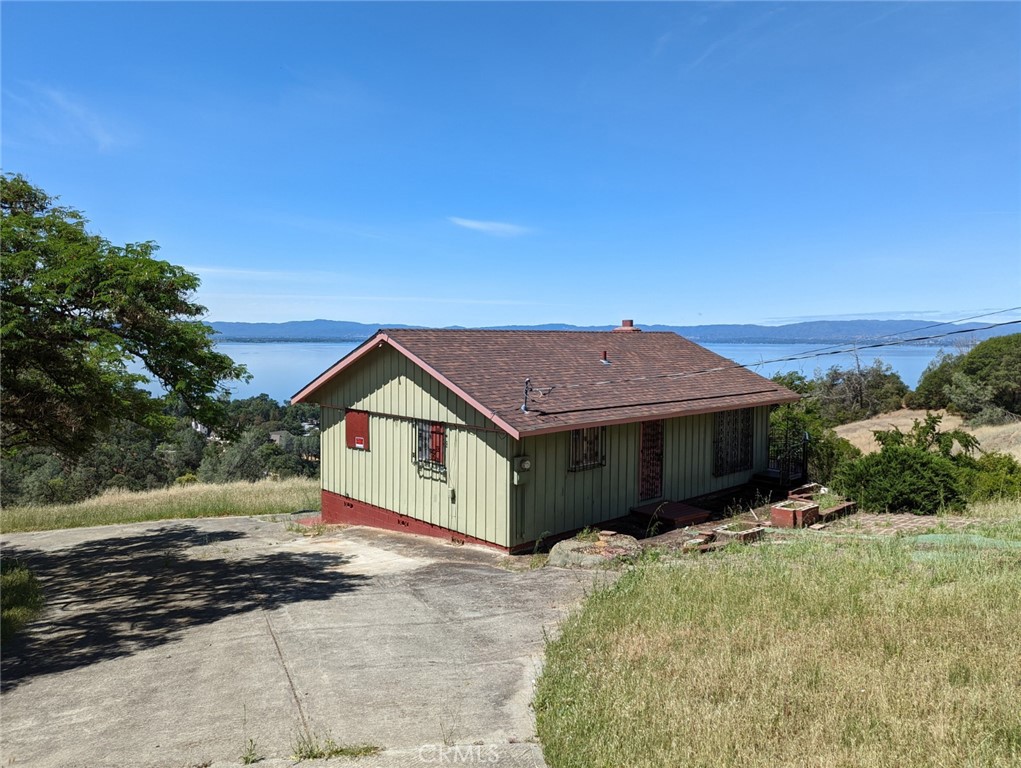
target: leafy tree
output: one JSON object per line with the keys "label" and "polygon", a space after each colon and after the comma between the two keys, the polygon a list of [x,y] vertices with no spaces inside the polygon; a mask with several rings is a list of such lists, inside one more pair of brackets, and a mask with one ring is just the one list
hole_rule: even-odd
{"label": "leafy tree", "polygon": [[319,406],[312,403],[301,403],[295,404],[287,403],[281,423],[282,428],[287,430],[296,435],[302,435],[305,431],[304,424],[311,424],[314,428],[319,428]]}
{"label": "leafy tree", "polygon": [[821,418],[828,427],[865,419],[900,408],[909,389],[888,364],[877,359],[869,366],[857,365],[846,370],[836,366],[831,368],[817,381],[812,396],[818,400],[818,411]]}
{"label": "leafy tree", "polygon": [[15,455],[3,458],[3,466],[0,472],[0,491],[4,505],[31,504],[40,504],[62,501],[65,469],[64,462],[50,451],[43,449],[27,449]]}
{"label": "leafy tree", "polygon": [[102,431],[119,418],[162,431],[174,422],[163,411],[165,401],[140,387],[148,377],[128,371],[128,364],[136,360],[195,418],[212,428],[224,424],[225,383],[247,378],[247,372],[225,355],[214,352],[211,328],[198,320],[206,310],[191,300],[200,280],[182,268],[153,258],[158,246],[153,241],[119,246],[86,231],[86,220],[78,210],[56,206],[54,199],[19,175],[0,176],[0,291],[0,340],[4,346],[0,364],[0,406],[3,412],[0,434],[3,450],[8,453],[30,446],[47,446],[70,458],[84,454]]}
{"label": "leafy tree", "polygon": [[933,451],[948,459],[955,455],[955,446],[960,453],[971,454],[979,448],[979,441],[971,434],[962,430],[941,431],[939,427],[943,416],[928,413],[924,420],[914,419],[912,427],[906,434],[896,427],[891,430],[878,430],[873,432],[875,439],[882,447],[903,446],[927,452]]}
{"label": "leafy tree", "polygon": [[970,377],[961,372],[956,372],[951,376],[951,381],[945,388],[948,398],[950,410],[963,416],[965,423],[971,426],[1006,423],[1017,418],[995,403],[993,388]]}
{"label": "leafy tree", "polygon": [[928,365],[922,375],[916,390],[907,397],[907,405],[912,408],[931,410],[939,410],[946,409],[950,403],[947,387],[951,382],[952,375],[959,369],[963,356],[940,352]]}
{"label": "leafy tree", "polygon": [[995,337],[982,342],[973,348],[961,361],[960,372],[980,384],[990,388],[992,404],[1016,415],[1021,415],[1021,334],[1014,334],[1006,336]]}
{"label": "leafy tree", "polygon": [[156,454],[166,466],[171,477],[176,478],[184,474],[193,473],[201,463],[206,444],[206,438],[192,427],[189,421],[185,419],[179,419],[176,427],[167,440],[156,447]]}
{"label": "leafy tree", "polygon": [[232,425],[239,431],[244,431],[256,426],[279,422],[283,415],[284,410],[279,403],[271,398],[267,394],[263,393],[257,396],[248,398],[231,400],[227,408]]}
{"label": "leafy tree", "polygon": [[268,473],[268,461],[276,452],[276,448],[269,440],[267,430],[257,427],[246,431],[236,440],[224,445],[211,444],[207,449],[198,473],[199,479],[208,482],[219,482],[254,481],[264,478]]}

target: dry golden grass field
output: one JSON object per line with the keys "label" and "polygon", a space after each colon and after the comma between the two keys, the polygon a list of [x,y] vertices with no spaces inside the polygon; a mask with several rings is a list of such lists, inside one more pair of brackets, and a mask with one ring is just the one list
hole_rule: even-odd
{"label": "dry golden grass field", "polygon": [[37,506],[6,507],[0,510],[0,532],[48,530],[167,519],[291,513],[304,509],[319,509],[319,484],[317,479],[291,478],[285,480],[215,484],[196,483],[143,492],[112,491],[76,504]]}

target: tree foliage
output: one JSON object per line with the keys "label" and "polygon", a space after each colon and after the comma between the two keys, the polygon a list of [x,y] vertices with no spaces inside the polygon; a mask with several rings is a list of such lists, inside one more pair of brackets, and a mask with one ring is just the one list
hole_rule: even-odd
{"label": "tree foliage", "polygon": [[909,395],[907,405],[912,408],[930,410],[941,410],[947,408],[950,402],[946,387],[951,383],[952,376],[958,369],[963,356],[940,352],[933,359],[925,369],[914,392]]}
{"label": "tree foliage", "polygon": [[966,354],[957,355],[939,354],[927,367],[916,390],[908,399],[908,406],[932,410],[945,409],[961,415],[972,426],[1003,423],[1016,419],[1021,413],[1021,333],[986,340],[977,345]]}
{"label": "tree foliage", "polygon": [[128,367],[137,362],[193,417],[214,428],[224,423],[225,383],[248,377],[244,368],[213,349],[212,328],[198,320],[206,310],[191,300],[200,280],[182,268],[153,257],[159,247],[151,241],[117,246],[86,230],[86,220],[80,211],[55,205],[54,199],[17,174],[0,177],[0,241],[2,245],[0,331],[3,350],[0,366],[2,421],[0,440],[6,453],[30,446],[52,448],[66,457],[82,456],[117,419],[133,422],[144,428],[162,430],[174,423],[165,413],[165,401],[142,388],[148,377]]}
{"label": "tree foliage", "polygon": [[[116,420],[99,436],[93,449],[78,457],[70,458],[58,455],[50,448],[28,448],[0,457],[0,492],[5,504],[75,503],[112,489],[139,491],[196,481],[219,482],[293,476],[316,477],[319,471],[319,432],[313,426],[305,433],[302,423],[308,423],[306,406],[279,405],[263,396],[232,402],[234,416],[252,427],[228,441],[196,429],[191,419],[184,416],[171,416],[175,426],[162,435],[128,421]],[[261,421],[267,401],[274,404],[280,423],[298,422],[298,434],[281,434],[278,444],[269,440],[269,430],[275,422]]]}
{"label": "tree foliage", "polygon": [[961,361],[960,372],[980,384],[990,388],[992,404],[1012,414],[1021,415],[1021,333],[987,339],[974,347]]}
{"label": "tree foliage", "polygon": [[948,459],[955,455],[955,447],[959,453],[971,454],[979,448],[979,440],[969,433],[962,430],[939,430],[942,419],[940,415],[927,413],[924,420],[914,419],[912,427],[906,434],[896,426],[891,430],[877,430],[872,433],[881,447],[902,446],[926,452],[933,451]]}
{"label": "tree foliage", "polygon": [[889,365],[877,358],[870,366],[855,365],[849,368],[832,367],[820,378],[815,381],[812,394],[818,401],[818,412],[825,425],[832,426],[862,420],[901,408],[909,388]]}

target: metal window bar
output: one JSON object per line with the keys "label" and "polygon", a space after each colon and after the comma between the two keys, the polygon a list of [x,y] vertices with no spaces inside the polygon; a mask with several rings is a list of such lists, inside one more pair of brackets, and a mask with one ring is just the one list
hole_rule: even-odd
{"label": "metal window bar", "polygon": [[716,412],[714,420],[714,476],[718,477],[752,469],[753,460],[753,409],[742,409],[734,411]]}
{"label": "metal window bar", "polygon": [[605,428],[600,427],[573,430],[570,434],[570,460],[569,471],[580,471],[605,466],[605,455],[604,444]]}
{"label": "metal window bar", "polygon": [[445,462],[446,442],[446,429],[443,423],[420,421],[415,424],[417,443],[417,447],[415,459],[419,467],[442,471],[446,470]]}

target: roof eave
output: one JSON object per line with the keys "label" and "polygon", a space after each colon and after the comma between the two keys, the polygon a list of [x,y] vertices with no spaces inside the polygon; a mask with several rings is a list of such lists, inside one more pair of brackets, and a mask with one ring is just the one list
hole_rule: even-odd
{"label": "roof eave", "polygon": [[292,397],[291,404],[310,401],[312,395],[335,378],[339,374],[373,350],[387,344],[421,368],[490,420],[514,439],[520,439],[522,433],[444,375],[391,337],[385,330],[380,330],[372,337],[317,377]]}
{"label": "roof eave", "polygon": [[708,406],[699,408],[676,409],[642,417],[624,416],[606,419],[593,419],[588,421],[565,424],[540,426],[533,429],[523,428],[520,431],[521,438],[550,434],[588,428],[625,424],[701,415],[737,409],[747,407],[758,407],[793,403],[800,400],[802,396],[792,393],[749,405],[733,407]]}
{"label": "roof eave", "polygon": [[382,344],[386,338],[386,334],[378,330],[374,335],[350,352],[296,393],[291,399],[291,404],[312,401],[310,396],[331,380],[339,373],[363,357],[376,347],[378,340]]}

